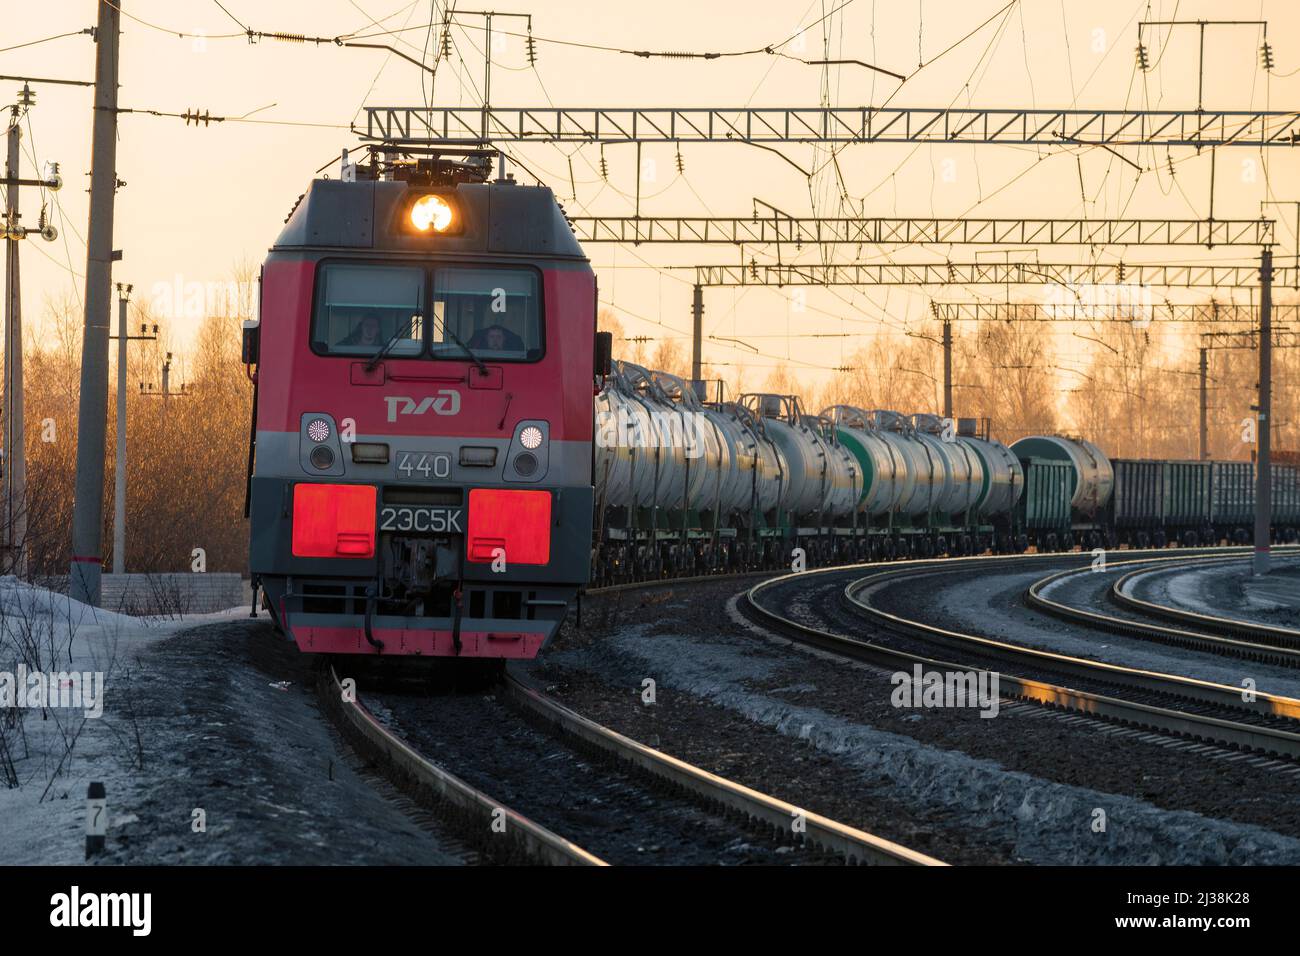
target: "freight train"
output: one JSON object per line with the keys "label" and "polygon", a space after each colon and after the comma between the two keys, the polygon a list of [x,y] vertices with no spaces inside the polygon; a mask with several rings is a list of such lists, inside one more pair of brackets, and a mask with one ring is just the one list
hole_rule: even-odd
{"label": "freight train", "polygon": [[[245,514],[250,520],[250,569],[277,626],[305,652],[466,659],[491,663],[537,655],[585,585],[720,571],[943,555],[1244,540],[1254,509],[1253,468],[1246,462],[1111,461],[1086,440],[1035,436],[1008,446],[990,437],[987,422],[835,406],[810,415],[794,396],[762,393],[736,396],[628,362],[612,363],[609,334],[595,330],[596,278],[551,190],[491,175],[491,155],[480,151],[377,147],[338,180],[315,180],[295,205],[261,270],[259,319],[244,326],[243,358],[254,384]],[[1300,519],[1297,465],[1273,470],[1274,533],[1291,542]]]}
{"label": "freight train", "polygon": [[[839,406],[808,415],[794,396],[749,393],[733,401],[707,401],[678,377],[621,361],[597,397],[595,462],[596,518],[593,576],[596,583],[789,565],[797,548],[807,565],[910,557],[1125,547],[1246,543],[1254,526],[1255,466],[1249,461],[1174,461],[1109,459],[1087,439],[1031,435],[1008,446],[989,437],[987,422]],[[1279,463],[1270,471],[1275,540],[1293,542],[1300,526],[1300,466]]]}

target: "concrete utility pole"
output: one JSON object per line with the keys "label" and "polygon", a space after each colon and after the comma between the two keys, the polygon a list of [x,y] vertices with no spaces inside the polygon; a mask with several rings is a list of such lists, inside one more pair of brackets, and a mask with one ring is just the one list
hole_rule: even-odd
{"label": "concrete utility pole", "polygon": [[1272,248],[1266,247],[1261,251],[1260,284],[1259,374],[1257,441],[1257,486],[1254,537],[1255,551],[1253,563],[1253,575],[1266,575],[1269,571],[1270,557],[1271,501],[1271,423],[1272,291]]}
{"label": "concrete utility pole", "polygon": [[[140,392],[146,397],[159,397],[163,399],[162,412],[162,425],[166,427],[168,404],[168,400],[172,397],[184,397],[189,394],[186,383],[182,383],[181,387],[175,391],[170,388],[171,362],[173,358],[172,353],[168,352],[165,357],[161,372],[162,383],[160,391],[154,391],[153,383],[140,383]],[[150,338],[156,338],[157,328],[155,324],[154,329],[155,335]]]}
{"label": "concrete utility pole", "polygon": [[692,345],[692,387],[698,392],[702,387],[696,384],[701,381],[702,373],[702,318],[704,309],[703,304],[703,287],[697,283],[693,288],[692,312],[693,320]]}
{"label": "concrete utility pole", "polygon": [[119,575],[125,573],[126,481],[126,449],[127,427],[126,399],[127,357],[128,334],[127,329],[127,315],[131,286],[118,283],[118,356],[116,410],[117,414],[116,435],[115,492],[113,557],[113,573]]}
{"label": "concrete utility pole", "polygon": [[141,335],[130,335],[127,330],[128,301],[134,286],[118,283],[116,287],[119,297],[118,335],[113,337],[118,341],[116,457],[113,574],[124,574],[127,476],[126,468],[127,454],[127,412],[126,407],[127,343],[134,340],[157,341],[158,325],[153,325],[153,334],[148,334],[148,326],[141,324]]}
{"label": "concrete utility pole", "polygon": [[72,599],[99,606],[102,557],[103,463],[105,444],[114,203],[117,185],[116,152],[120,19],[121,1],[114,3],[100,2],[95,40],[97,47],[89,222],[88,226],[84,329],[69,590]]}
{"label": "concrete utility pole", "polygon": [[5,177],[7,185],[6,220],[6,264],[4,362],[4,459],[3,498],[4,544],[13,574],[24,576],[26,568],[25,542],[27,521],[25,486],[26,481],[20,268],[19,242],[25,234],[20,223],[19,201],[21,117],[34,101],[30,89],[25,83],[17,102],[10,110]]}
{"label": "concrete utility pole", "polygon": [[1203,346],[1199,350],[1199,460],[1209,460],[1207,419],[1208,407],[1208,393],[1207,389],[1208,371],[1208,348]]}
{"label": "concrete utility pole", "polygon": [[952,355],[952,331],[951,322],[945,318],[942,325],[943,365],[943,417],[951,421],[953,417]]}

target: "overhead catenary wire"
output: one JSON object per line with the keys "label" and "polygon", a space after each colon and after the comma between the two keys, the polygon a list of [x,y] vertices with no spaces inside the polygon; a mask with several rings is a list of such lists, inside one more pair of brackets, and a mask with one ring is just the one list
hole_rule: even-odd
{"label": "overhead catenary wire", "polygon": [[91,34],[93,32],[89,28],[79,31],[71,31],[40,39],[21,43],[5,47],[0,48],[0,53],[3,53],[25,48],[68,37]]}

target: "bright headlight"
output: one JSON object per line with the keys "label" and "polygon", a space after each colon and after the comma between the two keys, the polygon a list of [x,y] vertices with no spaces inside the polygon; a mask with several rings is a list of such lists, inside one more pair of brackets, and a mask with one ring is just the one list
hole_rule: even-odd
{"label": "bright headlight", "polygon": [[443,197],[435,195],[427,195],[414,202],[410,212],[410,221],[415,228],[422,232],[427,232],[431,228],[436,232],[444,232],[451,226],[454,216],[452,207]]}

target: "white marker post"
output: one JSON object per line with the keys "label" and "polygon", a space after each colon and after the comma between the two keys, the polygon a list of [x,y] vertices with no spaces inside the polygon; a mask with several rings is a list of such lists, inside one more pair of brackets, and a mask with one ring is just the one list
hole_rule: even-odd
{"label": "white marker post", "polygon": [[88,860],[94,855],[102,852],[105,848],[107,825],[107,807],[105,786],[100,782],[91,782],[88,788],[86,808],[86,859]]}

